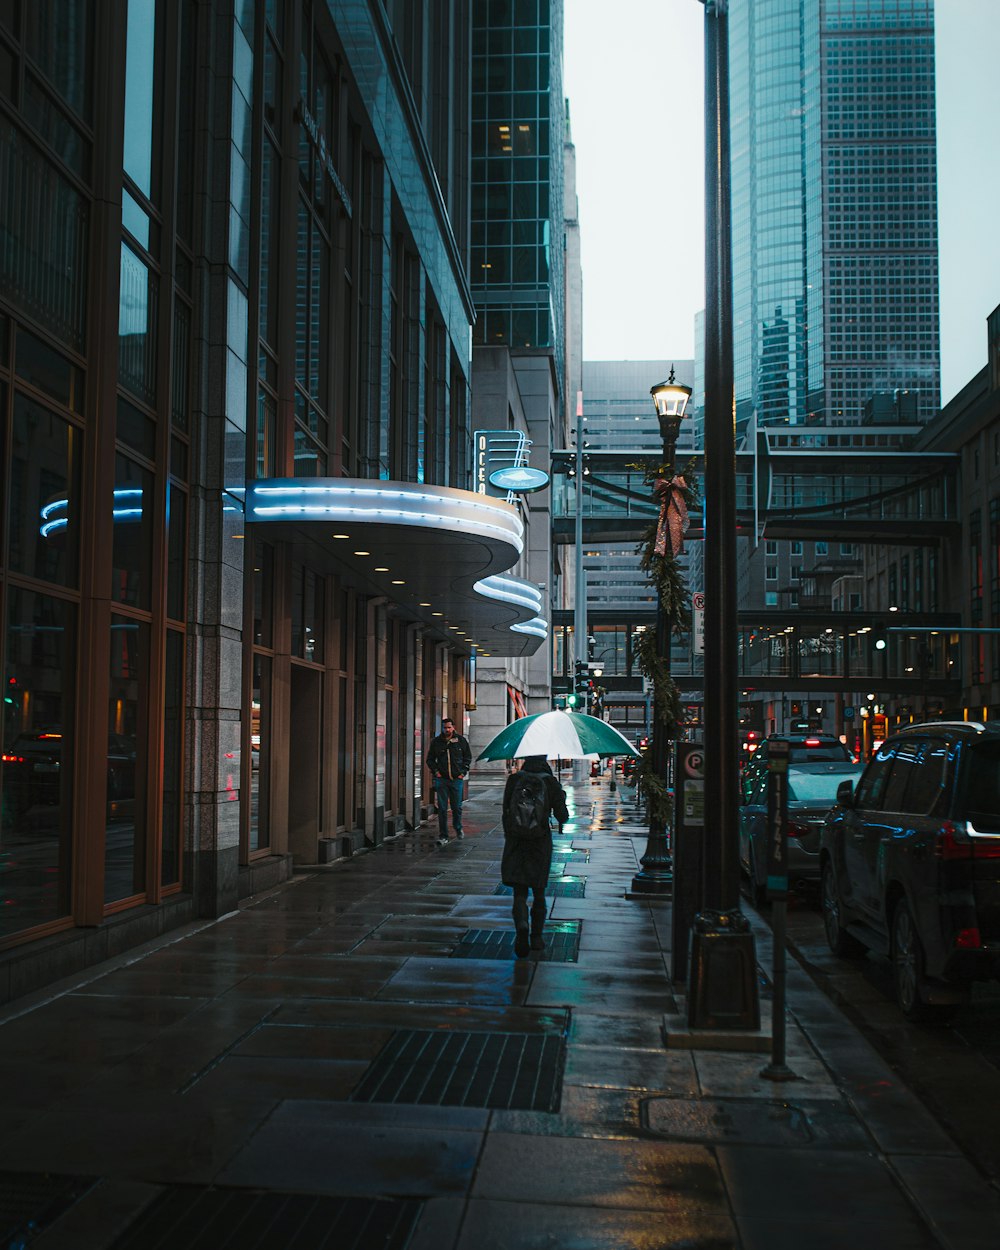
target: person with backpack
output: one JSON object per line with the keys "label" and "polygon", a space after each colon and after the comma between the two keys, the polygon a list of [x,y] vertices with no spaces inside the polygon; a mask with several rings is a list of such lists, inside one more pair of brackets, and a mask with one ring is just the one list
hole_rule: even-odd
{"label": "person with backpack", "polygon": [[[511,886],[514,894],[512,913],[515,929],[515,953],[518,958],[525,958],[531,950],[544,950],[543,928],[547,913],[545,891],[549,877],[553,848],[550,818],[554,813],[560,829],[569,818],[565,792],[554,775],[545,756],[526,757],[520,769],[508,778],[503,797],[502,820],[505,840],[501,866],[502,883]],[[529,933],[528,888],[533,892]]]}

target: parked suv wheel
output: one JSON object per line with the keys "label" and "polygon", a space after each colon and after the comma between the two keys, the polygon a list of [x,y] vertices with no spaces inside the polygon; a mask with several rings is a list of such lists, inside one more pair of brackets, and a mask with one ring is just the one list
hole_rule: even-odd
{"label": "parked suv wheel", "polygon": [[922,945],[906,901],[900,898],[893,911],[891,957],[894,990],[897,1004],[905,1017],[914,1021],[943,1022],[955,1015],[955,1004],[928,1004],[921,999],[921,989],[924,979],[924,954]]}
{"label": "parked suv wheel", "polygon": [[835,874],[831,863],[827,861],[823,866],[821,884],[822,913],[827,940],[832,953],[842,958],[862,956],[866,951],[865,945],[841,927],[841,909]]}

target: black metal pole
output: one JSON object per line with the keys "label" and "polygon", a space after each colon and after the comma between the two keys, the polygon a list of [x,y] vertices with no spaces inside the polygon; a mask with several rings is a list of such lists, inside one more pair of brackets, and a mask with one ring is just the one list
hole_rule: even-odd
{"label": "black metal pole", "polygon": [[738,751],[735,440],[730,199],[727,0],[701,0],[705,7],[706,271],[705,364],[705,543],[705,665],[704,698],[705,762],[705,829],[702,908],[693,925],[688,1007],[689,1024],[699,1027],[759,1027],[759,1003],[753,935],[739,907],[739,869],[737,847]]}
{"label": "black metal pole", "polygon": [[[642,895],[665,895],[673,892],[673,866],[667,825],[651,812],[646,850],[640,860],[641,869],[633,878],[629,894]],[[649,745],[650,765],[656,777],[667,782],[671,737],[667,726],[658,721],[654,705],[651,725],[652,739]],[[655,654],[663,659],[666,677],[670,678],[672,637],[669,620],[657,593],[655,628]],[[679,435],[680,419],[663,417],[661,421],[661,434],[663,442],[663,477],[669,483],[675,475],[676,443]]]}

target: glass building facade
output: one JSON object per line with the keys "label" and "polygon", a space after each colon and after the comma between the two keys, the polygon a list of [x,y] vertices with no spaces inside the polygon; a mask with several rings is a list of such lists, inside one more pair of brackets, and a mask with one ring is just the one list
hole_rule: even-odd
{"label": "glass building facade", "polygon": [[[331,490],[343,483],[418,487],[437,508],[469,500],[472,295],[469,287],[471,4],[461,0],[419,6],[399,0],[239,0],[229,4],[192,0],[14,0],[0,6],[0,655],[4,686],[0,805],[0,1001],[199,915],[214,916],[293,870],[414,825],[426,809],[423,744],[446,712],[461,723],[474,698],[471,644],[448,630],[444,607],[418,594],[420,565],[392,568],[375,530],[297,531],[263,527],[247,502],[263,480]],[[463,541],[439,526],[428,564],[448,564],[447,543]],[[549,31],[536,8],[531,34],[536,69]],[[515,533],[521,522],[511,508],[501,519]],[[533,222],[549,215],[535,196]]]}
{"label": "glass building facade", "polygon": [[473,64],[472,85],[473,151],[471,190],[472,225],[470,277],[477,310],[474,342],[515,348],[550,348],[555,354],[558,378],[562,379],[564,347],[563,164],[565,117],[561,78],[563,0],[481,0],[473,5]]}
{"label": "glass building facade", "polygon": [[730,6],[730,77],[733,215],[734,342],[738,428],[742,434],[754,413],[761,424],[849,424],[858,422],[872,393],[903,388],[918,391],[919,420],[926,422],[938,409],[940,378],[938,302],[933,0],[733,0]]}

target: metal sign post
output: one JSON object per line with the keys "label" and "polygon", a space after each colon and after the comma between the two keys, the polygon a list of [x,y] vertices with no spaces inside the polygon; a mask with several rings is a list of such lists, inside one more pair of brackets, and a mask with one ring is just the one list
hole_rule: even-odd
{"label": "metal sign post", "polygon": [[672,762],[675,780],[674,815],[672,844],[674,880],[673,885],[671,977],[673,982],[685,982],[688,974],[690,933],[694,918],[701,907],[704,828],[704,750],[702,742],[675,742]]}
{"label": "metal sign post", "polygon": [[761,1072],[761,1076],[770,1080],[791,1080],[797,1077],[786,1065],[785,1003],[786,999],[786,915],[788,888],[788,861],[787,826],[789,743],[775,740],[770,745],[768,764],[767,842],[766,891],[772,906],[773,966],[772,1061]]}

